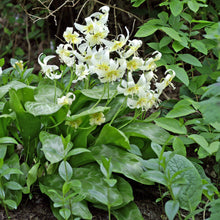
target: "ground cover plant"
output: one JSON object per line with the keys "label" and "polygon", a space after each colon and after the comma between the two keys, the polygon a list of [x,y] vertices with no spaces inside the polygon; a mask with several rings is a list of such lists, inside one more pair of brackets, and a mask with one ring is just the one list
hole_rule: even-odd
{"label": "ground cover plant", "polygon": [[[75,23],[73,27],[67,27],[63,34],[64,42],[57,46],[56,52],[62,64],[58,65],[51,63],[56,55],[39,54],[38,60],[41,70],[37,75],[21,60],[11,58],[11,68],[4,68],[4,58],[0,60],[1,71],[0,96],[0,203],[8,216],[8,210],[17,208],[22,200],[22,195],[27,194],[31,198],[34,186],[38,186],[41,192],[50,198],[52,212],[57,219],[93,219],[89,207],[93,206],[107,211],[109,220],[113,216],[117,219],[144,219],[134,200],[133,191],[130,180],[146,185],[158,184],[161,197],[156,201],[162,203],[167,219],[195,219],[200,213],[212,220],[219,217],[219,199],[220,121],[218,112],[220,97],[219,82],[219,25],[218,21],[193,20],[191,11],[196,12],[201,8],[206,7],[206,1],[165,1],[159,6],[168,8],[167,12],[160,12],[157,17],[149,20],[139,28],[136,37],[149,37],[157,31],[167,33],[157,42],[152,41],[147,45],[154,50],[145,58],[141,58],[139,51],[143,43],[141,39],[130,39],[130,30],[125,27],[122,34],[118,34],[115,38],[111,37],[108,23],[110,8],[106,5],[86,18],[83,24]],[[204,160],[211,157],[214,161],[215,182],[207,176],[202,165]],[[160,100],[167,88],[175,92],[175,83],[181,84],[179,99]],[[132,1],[133,6],[138,7],[146,1]],[[204,38],[199,42],[196,37],[202,34],[198,31],[202,28]],[[196,58],[196,53],[205,55],[200,59]],[[188,152],[193,152],[194,157],[187,157]],[[154,108],[154,113],[148,114]]]}

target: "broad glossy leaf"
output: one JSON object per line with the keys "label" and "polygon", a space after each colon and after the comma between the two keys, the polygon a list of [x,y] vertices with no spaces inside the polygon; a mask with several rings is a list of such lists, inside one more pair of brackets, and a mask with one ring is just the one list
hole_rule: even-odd
{"label": "broad glossy leaf", "polygon": [[119,177],[117,177],[116,176],[117,182],[114,186],[115,187],[109,187],[107,183],[104,181],[104,177],[99,168],[100,167],[95,164],[90,164],[88,165],[83,167],[77,168],[73,168],[73,179],[80,180],[80,181],[82,185],[82,192],[87,194],[86,195],[86,200],[87,200],[95,204],[105,205],[111,204],[112,207],[117,207],[121,205],[125,205],[126,204],[133,200],[132,191],[132,190],[130,186],[126,181]]}
{"label": "broad glossy leaf", "polygon": [[95,146],[88,148],[91,150],[92,154],[96,161],[100,164],[102,163],[102,157],[111,158],[112,167],[112,171],[118,173],[120,173],[136,181],[147,185],[151,185],[153,183],[141,177],[141,174],[144,172],[143,167],[143,160],[142,158],[128,152],[118,147],[110,145],[106,145],[102,144],[104,145]]}
{"label": "broad glossy leaf", "polygon": [[96,141],[96,144],[94,145],[109,144],[116,145],[126,149],[130,149],[130,146],[129,141],[127,137],[124,133],[116,128],[111,126],[110,124],[106,124],[102,129]]}
{"label": "broad glossy leaf", "polygon": [[124,128],[122,130],[126,136],[131,137],[129,136],[133,136],[145,138],[149,139],[158,144],[162,144],[166,143],[167,139],[169,138],[170,134],[162,128],[152,123],[136,122],[130,124]]}
{"label": "broad glossy leaf", "polygon": [[73,172],[72,168],[68,162],[69,161],[62,161],[60,164],[58,169],[59,173],[59,174],[63,180],[67,182],[68,180],[69,182],[72,176]]}
{"label": "broad glossy leaf", "polygon": [[144,219],[139,209],[135,203],[133,202],[131,202],[125,206],[119,209],[115,210],[113,210],[111,211],[113,215],[118,219],[116,220],[134,220],[134,219],[138,220],[142,220]]}
{"label": "broad glossy leaf", "polygon": [[196,48],[198,51],[206,55],[207,55],[208,51],[206,47],[205,43],[201,42],[203,41],[194,40],[194,42],[193,40],[191,44],[192,46],[192,47]]}
{"label": "broad glossy leaf", "polygon": [[87,152],[90,152],[90,150],[83,148],[76,148],[68,152],[67,157],[68,157],[76,155]]}
{"label": "broad glossy leaf", "polygon": [[55,103],[38,102],[26,102],[25,105],[25,109],[30,113],[35,116],[46,115],[50,115],[55,113],[59,111],[62,107],[62,105],[59,105]]}
{"label": "broad glossy leaf", "polygon": [[[219,106],[220,104],[220,98],[219,96],[217,97],[213,97],[204,101],[200,102],[200,106],[199,110],[202,112],[205,122],[209,124],[210,123],[216,122],[220,122]],[[212,108],[209,107],[212,106]]]}
{"label": "broad glossy leaf", "polygon": [[210,206],[209,211],[211,212],[211,216],[210,216],[209,220],[216,220],[220,218],[220,212],[219,214],[220,206],[220,198],[217,199],[212,201],[210,204],[211,208]]}
{"label": "broad glossy leaf", "polygon": [[[170,172],[169,173],[171,178],[177,172],[179,172],[179,176],[178,174],[174,179],[174,180],[181,177],[185,179],[188,183],[183,185],[173,185],[171,186],[174,193],[176,199],[179,201],[180,207],[186,210],[195,210],[198,204],[200,203],[203,189],[202,188],[202,180],[200,175],[197,170],[194,166],[188,159],[183,156],[175,154],[168,162],[166,168],[166,173]],[[164,155],[166,156],[166,152]]]}
{"label": "broad glossy leaf", "polygon": [[169,220],[173,220],[177,213],[179,209],[179,202],[176,200],[170,200],[166,202],[165,207],[165,212]]}
{"label": "broad glossy leaf", "polygon": [[105,99],[112,98],[113,96],[117,94],[117,85],[116,83],[114,84],[109,84],[109,92],[108,94],[108,90],[106,87],[105,92],[104,94],[104,86],[106,86],[102,84],[98,86],[96,86],[91,89],[85,89],[81,90],[81,93],[86,96],[93,99]]}
{"label": "broad glossy leaf", "polygon": [[182,124],[176,119],[170,118],[159,118],[155,120],[154,120],[157,125],[169,131],[179,134],[186,134],[187,132],[186,127]]}
{"label": "broad glossy leaf", "polygon": [[56,163],[64,159],[66,153],[62,142],[62,138],[59,136],[42,131],[40,134],[40,140],[42,143],[42,151],[44,152],[46,159],[52,163]]}
{"label": "broad glossy leaf", "polygon": [[7,84],[1,87],[0,88],[0,99],[7,93],[8,93],[11,88],[15,89],[16,90],[20,89],[21,88],[30,87],[28,88],[33,88],[35,87],[28,86],[25,84],[21,82],[17,81],[12,81]]}
{"label": "broad glossy leaf", "polygon": [[[36,102],[43,103],[54,103],[55,89],[54,85],[48,84],[39,84],[39,85],[35,91],[34,100],[35,98]],[[60,97],[62,93],[62,91],[58,88],[56,88],[56,97]]]}
{"label": "broad glossy leaf", "polygon": [[141,175],[142,177],[154,182],[161,184],[164,184],[162,185],[167,186],[167,181],[164,173],[161,172],[156,170],[149,170],[147,171],[146,171]]}

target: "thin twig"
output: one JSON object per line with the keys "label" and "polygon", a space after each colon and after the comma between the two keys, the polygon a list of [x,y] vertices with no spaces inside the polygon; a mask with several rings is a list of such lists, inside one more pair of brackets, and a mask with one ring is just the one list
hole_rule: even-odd
{"label": "thin twig", "polygon": [[[129,15],[134,17],[142,23],[144,23],[144,20],[143,20],[137,16],[132,13],[125,10],[121,8],[117,7],[113,5],[112,7],[112,5],[108,5],[110,7],[116,9],[125,13]],[[103,5],[106,5],[106,4],[97,0],[93,0],[93,1]]]}
{"label": "thin twig", "polygon": [[75,18],[75,22],[77,22],[81,14],[83,9],[90,0],[87,0],[83,5],[80,10],[78,14],[76,20]]}
{"label": "thin twig", "polygon": [[28,35],[28,17],[26,14],[26,26],[25,30],[26,34],[26,39],[28,46],[28,62],[30,62],[31,48],[31,46]]}

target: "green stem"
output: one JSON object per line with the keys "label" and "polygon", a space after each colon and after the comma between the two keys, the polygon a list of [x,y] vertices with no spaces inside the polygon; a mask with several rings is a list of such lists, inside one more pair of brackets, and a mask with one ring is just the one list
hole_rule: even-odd
{"label": "green stem", "polygon": [[119,129],[119,130],[123,128],[137,119],[142,113],[141,111],[140,114],[136,108],[135,113],[135,114],[132,120],[129,121],[117,129]]}
{"label": "green stem", "polygon": [[56,80],[54,80],[54,85],[55,89],[54,96],[54,103],[56,103]]}
{"label": "green stem", "polygon": [[71,71],[71,74],[69,82],[67,86],[63,91],[62,96],[66,93],[68,93],[72,84],[73,78],[73,74],[74,70],[72,67],[70,71]]}
{"label": "green stem", "polygon": [[95,108],[101,101],[105,94],[106,88],[106,84],[104,84],[104,90],[102,95],[97,102],[93,105],[91,109]]}
{"label": "green stem", "polygon": [[115,114],[112,119],[110,123],[108,124],[111,125],[120,112],[122,108],[123,108],[125,103],[126,103],[127,99],[126,97],[123,102],[116,113]]}

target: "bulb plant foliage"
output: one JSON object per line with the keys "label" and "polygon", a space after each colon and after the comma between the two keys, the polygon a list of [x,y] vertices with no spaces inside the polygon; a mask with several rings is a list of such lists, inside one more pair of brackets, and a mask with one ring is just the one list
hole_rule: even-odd
{"label": "bulb plant foliage", "polygon": [[[50,63],[56,56],[40,54],[37,61],[41,67],[41,71],[38,76],[32,73],[33,69],[28,69],[23,61],[11,59],[12,68],[2,69],[4,59],[0,60],[0,153],[0,202],[8,215],[8,209],[16,209],[22,199],[22,194],[27,194],[31,197],[33,185],[38,185],[42,193],[46,194],[51,200],[51,208],[55,217],[59,219],[92,219],[92,215],[88,207],[88,203],[98,208],[106,210],[110,219],[113,214],[118,220],[129,219],[144,219],[135,203],[132,188],[128,180],[130,179],[146,185],[151,185],[157,182],[168,188],[166,195],[170,196],[170,200],[166,204],[166,213],[169,219],[173,219],[180,208],[186,210],[191,214],[195,212],[203,194],[211,201],[218,192],[205,175],[200,173],[196,166],[185,157],[172,152],[164,152],[167,145],[174,141],[180,143],[180,138],[170,135],[159,118],[159,111],[146,118],[145,114],[149,109],[159,106],[161,94],[168,85],[175,89],[172,81],[175,76],[175,71],[168,68],[162,78],[156,75],[157,69],[157,63],[163,55],[158,51],[153,52],[150,58],[144,59],[139,56],[138,51],[142,44],[141,40],[129,38],[129,30],[125,27],[126,35],[120,34],[114,39],[108,39],[109,31],[108,27],[109,7],[104,5],[100,10],[87,17],[84,26],[75,22],[74,27],[67,27],[63,35],[65,43],[59,45],[56,50],[61,64],[60,66]],[[184,128],[172,121],[181,135],[185,132]]]}

